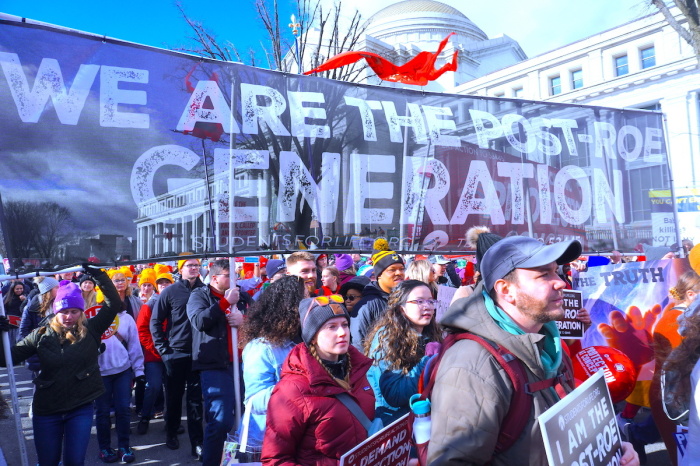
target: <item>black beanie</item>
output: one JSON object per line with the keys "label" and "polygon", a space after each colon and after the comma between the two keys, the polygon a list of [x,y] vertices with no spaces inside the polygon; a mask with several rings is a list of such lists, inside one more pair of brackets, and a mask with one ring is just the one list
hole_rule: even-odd
{"label": "black beanie", "polygon": [[331,300],[328,304],[322,305],[317,301],[329,298],[328,296],[323,296],[318,298],[307,298],[302,300],[299,305],[299,310],[303,341],[308,346],[323,325],[329,320],[336,317],[345,317],[350,324],[350,317],[343,303],[335,302]]}
{"label": "black beanie", "polygon": [[385,269],[394,264],[404,264],[404,260],[397,253],[393,251],[380,251],[372,256],[372,260],[373,264],[375,279],[378,279],[381,274]]}
{"label": "black beanie", "polygon": [[476,252],[476,270],[480,272],[480,264],[484,255],[488,249],[503,238],[496,234],[488,232],[484,232],[479,234],[477,239]]}

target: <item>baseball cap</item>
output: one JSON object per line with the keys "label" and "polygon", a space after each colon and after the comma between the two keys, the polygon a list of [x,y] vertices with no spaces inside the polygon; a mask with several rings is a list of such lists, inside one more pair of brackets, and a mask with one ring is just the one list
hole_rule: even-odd
{"label": "baseball cap", "polygon": [[577,259],[583,250],[579,241],[575,240],[564,241],[547,245],[533,238],[522,236],[512,236],[499,241],[489,248],[482,260],[480,267],[487,292],[493,289],[495,282],[517,268],[537,268],[555,262],[560,265]]}
{"label": "baseball cap", "polygon": [[275,275],[281,271],[286,269],[285,261],[277,259],[271,259],[267,261],[266,268],[266,274],[268,278],[271,278]]}
{"label": "baseball cap", "polygon": [[429,262],[433,264],[438,264],[443,265],[447,264],[451,261],[447,259],[442,255],[433,255],[429,256]]}

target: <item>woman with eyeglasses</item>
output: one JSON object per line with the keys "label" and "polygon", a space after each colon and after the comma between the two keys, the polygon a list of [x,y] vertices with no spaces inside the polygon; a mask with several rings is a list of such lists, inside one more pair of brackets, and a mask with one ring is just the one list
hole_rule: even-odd
{"label": "woman with eyeglasses", "polygon": [[[374,361],[367,375],[374,391],[376,400],[375,409],[386,426],[409,411],[409,397],[418,392],[418,380],[427,360],[426,347],[427,343],[443,341],[441,332],[435,320],[435,313],[437,302],[433,297],[432,292],[426,283],[418,280],[406,280],[395,287],[389,297],[386,311],[369,334],[365,346],[365,354]],[[389,377],[381,377],[386,373]]]}
{"label": "woman with eyeglasses", "polygon": [[303,342],[294,347],[284,363],[281,380],[275,387],[270,398],[267,415],[267,427],[262,448],[262,465],[337,465],[341,456],[367,438],[368,433],[364,425],[374,418],[374,395],[366,377],[371,361],[350,345],[349,316],[340,295],[304,299],[299,305],[302,338]]}

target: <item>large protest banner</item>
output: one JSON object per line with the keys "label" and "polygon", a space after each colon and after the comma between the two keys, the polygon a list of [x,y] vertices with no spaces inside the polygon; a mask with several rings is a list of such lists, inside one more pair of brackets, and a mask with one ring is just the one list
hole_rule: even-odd
{"label": "large protest banner", "polygon": [[[668,170],[661,113],[423,92],[362,85],[281,73],[154,49],[87,34],[7,19],[0,22],[0,118],[2,122],[3,175],[0,184],[4,200],[38,202],[49,199],[70,210],[74,233],[111,235],[115,250],[144,258],[184,251],[258,251],[264,248],[293,249],[314,243],[321,248],[349,248],[383,232],[393,249],[420,249],[465,250],[463,236],[469,225],[488,224],[497,235],[530,235],[548,243],[577,237],[587,250],[630,249],[641,240],[626,225],[633,209],[629,185],[635,170],[661,165]],[[67,262],[89,254],[77,247],[62,249]]]}
{"label": "large protest banner", "polygon": [[649,406],[648,389],[654,370],[654,355],[653,332],[678,332],[676,319],[679,311],[673,309],[673,304],[669,296],[669,289],[675,285],[681,275],[691,269],[687,259],[653,261],[625,263],[591,267],[585,272],[573,274],[573,287],[583,292],[583,307],[589,310],[593,324],[585,333],[582,342],[582,347],[595,346],[609,346],[620,350],[630,358],[637,372],[637,389],[628,400],[640,405]]}
{"label": "large protest banner", "polygon": [[[700,242],[700,189],[680,188],[675,190],[675,209],[671,190],[650,190],[648,194],[651,202],[652,240],[652,246],[672,246],[678,243],[677,237],[689,240],[694,244]],[[679,226],[676,232],[676,222]]]}

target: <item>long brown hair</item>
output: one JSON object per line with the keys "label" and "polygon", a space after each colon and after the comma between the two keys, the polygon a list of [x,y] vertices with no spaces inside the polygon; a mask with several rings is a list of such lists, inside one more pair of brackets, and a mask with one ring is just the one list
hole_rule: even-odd
{"label": "long brown hair", "polygon": [[669,295],[679,304],[683,303],[688,299],[687,292],[692,291],[700,292],[700,276],[695,271],[691,270],[682,274],[679,278],[675,286],[669,289]]}
{"label": "long brown hair", "polygon": [[[375,365],[381,360],[387,361],[390,370],[401,370],[405,375],[421,360],[425,353],[424,339],[430,342],[442,342],[442,335],[434,315],[429,324],[423,328],[422,335],[417,335],[403,309],[412,290],[421,286],[429,288],[426,283],[418,280],[405,280],[395,287],[388,298],[387,310],[375,325],[365,340],[365,346],[364,351],[367,356],[375,360]],[[379,332],[379,344],[372,355],[371,346],[377,332]]]}
{"label": "long brown hair", "polygon": [[673,385],[672,389],[675,397],[680,402],[687,402],[692,395],[692,388],[690,382],[690,375],[693,369],[700,357],[700,312],[693,312],[685,321],[686,327],[683,340],[680,345],[671,352],[666,360],[663,367],[664,371],[675,371],[678,375],[678,383]]}

